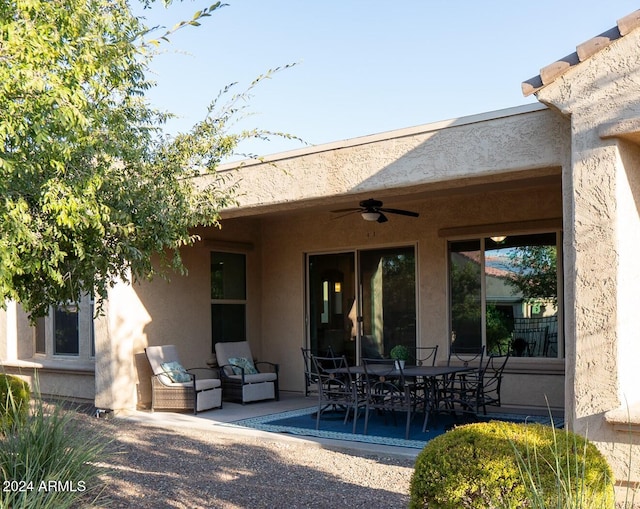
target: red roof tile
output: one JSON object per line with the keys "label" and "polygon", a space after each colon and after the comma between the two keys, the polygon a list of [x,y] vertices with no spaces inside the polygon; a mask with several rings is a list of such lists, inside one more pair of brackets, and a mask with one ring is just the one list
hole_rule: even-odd
{"label": "red roof tile", "polygon": [[592,38],[577,46],[576,52],[558,60],[551,64],[546,66],[540,70],[540,74],[522,83],[522,89],[524,97],[535,93],[547,85],[551,83],[570,68],[586,60],[609,45],[615,40],[624,36],[636,28],[640,27],[640,9],[634,12],[618,20],[616,26],[599,35]]}

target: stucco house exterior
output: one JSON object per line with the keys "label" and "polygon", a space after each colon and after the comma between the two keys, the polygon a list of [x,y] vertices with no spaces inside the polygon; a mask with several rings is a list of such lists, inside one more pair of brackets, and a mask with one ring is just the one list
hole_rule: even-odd
{"label": "stucco house exterior", "polygon": [[[143,354],[145,346],[176,343],[185,366],[198,366],[211,357],[215,341],[248,339],[256,357],[281,364],[281,391],[304,391],[301,346],[321,351],[329,346],[356,361],[371,348],[383,356],[396,343],[421,346],[439,345],[438,362],[446,362],[449,349],[474,344],[496,349],[514,339],[517,323],[548,323],[526,353],[510,359],[503,387],[503,405],[509,409],[561,413],[568,426],[595,442],[611,461],[618,479],[640,481],[640,338],[636,319],[640,295],[640,93],[640,10],[618,21],[617,26],[577,47],[577,52],[542,69],[539,75],[523,83],[523,94],[537,96],[538,103],[277,154],[263,160],[222,168],[239,187],[239,206],[223,211],[222,229],[197,229],[202,241],[182,253],[189,275],[129,285],[120,284],[111,290],[104,314],[93,321],[90,299],[75,308],[57,309],[32,328],[18,304],[10,302],[0,316],[0,359],[4,370],[31,378],[36,370],[42,392],[94,401],[98,408],[124,410],[149,405],[149,373]],[[536,252],[553,258],[553,271],[543,291],[527,296],[492,283],[490,259],[498,257],[516,264],[518,254]],[[368,199],[380,200],[391,212],[372,210],[348,211]],[[399,209],[418,213],[419,217],[393,213]],[[519,273],[530,273],[521,258]],[[459,261],[472,258],[474,267]],[[373,213],[366,221],[361,212]]]}

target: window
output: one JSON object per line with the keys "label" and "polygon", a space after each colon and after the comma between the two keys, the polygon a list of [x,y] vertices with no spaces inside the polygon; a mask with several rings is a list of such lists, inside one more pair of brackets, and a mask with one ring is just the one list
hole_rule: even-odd
{"label": "window", "polygon": [[216,342],[242,341],[246,339],[246,258],[244,254],[220,252],[211,252],[211,307],[212,329],[212,347]]}
{"label": "window", "polygon": [[39,317],[36,322],[35,329],[35,353],[40,354],[46,354],[46,317]]}
{"label": "window", "polygon": [[75,356],[79,355],[79,335],[78,308],[73,304],[68,306],[61,306],[57,307],[54,313],[54,355],[71,355]]}
{"label": "window", "polygon": [[464,351],[472,347],[485,346],[488,353],[511,351],[512,355],[524,357],[542,357],[553,358],[562,356],[562,350],[559,340],[559,318],[560,300],[558,262],[558,242],[556,233],[490,237],[449,242],[449,266],[451,347],[453,351]]}
{"label": "window", "polygon": [[61,305],[51,309],[48,316],[37,319],[34,330],[34,351],[36,355],[54,358],[59,357],[74,357],[86,360],[95,357],[93,309],[93,298],[87,297],[81,299],[80,304]]}

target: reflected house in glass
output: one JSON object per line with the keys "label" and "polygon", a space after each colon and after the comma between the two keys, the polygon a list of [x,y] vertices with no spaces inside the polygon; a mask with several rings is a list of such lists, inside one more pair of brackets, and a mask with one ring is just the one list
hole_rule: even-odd
{"label": "reflected house in glass", "polygon": [[[462,345],[514,351],[504,373],[501,397],[503,409],[560,413],[569,428],[586,435],[606,452],[617,478],[640,482],[640,346],[637,317],[640,276],[640,172],[640,11],[618,20],[614,27],[578,46],[576,53],[549,65],[521,85],[525,96],[535,95],[539,103],[381,133],[222,166],[223,182],[238,182],[238,203],[222,211],[222,228],[194,228],[201,242],[180,252],[189,274],[112,287],[102,315],[94,319],[89,295],[76,308],[55,312],[32,326],[18,304],[10,301],[0,315],[0,359],[4,371],[32,379],[36,370],[42,391],[93,402],[99,408],[118,410],[148,407],[150,382],[143,354],[146,347],[175,343],[185,367],[197,367],[210,360],[217,341],[248,340],[253,356],[280,364],[279,389],[304,393],[305,379],[300,347],[323,354],[330,348],[356,364],[365,356],[387,357],[396,343],[411,347],[438,346],[436,364],[443,363]],[[417,215],[387,214],[385,222],[363,220],[361,213],[337,214],[333,211],[381,201],[386,209],[414,211]]]}
{"label": "reflected house in glass", "polygon": [[555,234],[534,234],[503,237],[497,242],[489,238],[466,241],[454,241],[449,244],[451,331],[456,340],[452,347],[466,348],[483,345],[489,353],[510,353],[516,356],[557,357],[558,305],[558,283],[562,279],[557,270],[557,240]]}

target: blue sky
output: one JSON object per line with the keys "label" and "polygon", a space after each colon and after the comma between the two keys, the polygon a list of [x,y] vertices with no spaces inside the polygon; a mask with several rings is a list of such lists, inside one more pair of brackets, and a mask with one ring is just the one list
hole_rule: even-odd
{"label": "blue sky", "polygon": [[[254,114],[239,125],[292,133],[314,145],[536,102],[535,97],[523,97],[520,83],[538,74],[541,68],[575,51],[575,46],[615,25],[616,20],[640,8],[636,2],[621,0],[543,0],[535,2],[456,0],[399,0],[393,2],[374,0],[227,0],[228,6],[215,12],[199,27],[178,31],[153,61],[151,77],[158,85],[147,94],[152,105],[179,115],[166,126],[169,133],[185,131],[205,114],[207,105],[227,84],[238,81],[237,92],[242,91],[254,78],[271,68],[293,63],[299,64],[276,75],[256,89],[248,107]],[[165,9],[159,4],[146,11],[135,11],[147,18],[147,24],[169,26],[191,17],[194,12],[213,3],[188,0]],[[276,139],[266,144],[250,144],[245,150],[267,154],[302,147],[301,143]]]}

